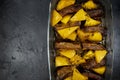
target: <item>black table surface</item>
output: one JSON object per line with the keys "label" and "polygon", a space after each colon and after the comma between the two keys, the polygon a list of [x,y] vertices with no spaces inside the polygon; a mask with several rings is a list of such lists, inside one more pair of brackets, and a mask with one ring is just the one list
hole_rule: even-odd
{"label": "black table surface", "polygon": [[[47,28],[48,22],[49,4],[50,0],[0,0],[0,80],[49,80],[48,68],[47,49]],[[120,64],[119,66],[120,60],[120,35],[120,4],[119,0],[111,0],[113,9],[113,13],[114,40],[114,50],[113,48],[114,58],[112,80],[120,80]]]}

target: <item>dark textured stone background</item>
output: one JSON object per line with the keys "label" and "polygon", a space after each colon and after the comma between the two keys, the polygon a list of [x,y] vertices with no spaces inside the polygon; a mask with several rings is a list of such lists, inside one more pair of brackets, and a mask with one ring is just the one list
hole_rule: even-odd
{"label": "dark textured stone background", "polygon": [[[49,4],[50,0],[0,0],[0,80],[49,80],[47,58],[47,40],[47,30],[48,14]],[[111,80],[120,80],[120,64],[119,66],[120,60],[120,35],[120,4],[119,0],[112,0],[113,8],[113,16],[114,36],[114,60],[113,75],[113,79]]]}

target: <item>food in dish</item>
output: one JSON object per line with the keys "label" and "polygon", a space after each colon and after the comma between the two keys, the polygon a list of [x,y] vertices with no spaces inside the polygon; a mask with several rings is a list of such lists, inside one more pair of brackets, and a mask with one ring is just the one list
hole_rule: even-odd
{"label": "food in dish", "polygon": [[59,0],[56,6],[52,12],[51,19],[51,25],[54,31],[55,35],[54,34],[55,38],[54,48],[56,53],[55,60],[55,65],[56,69],[55,70],[55,74],[56,80],[102,80],[107,67],[106,66],[106,59],[105,59],[108,52],[103,41],[105,41],[105,36],[106,38],[105,31],[106,31],[104,26],[101,25],[104,23],[104,8],[98,0],[97,2],[94,0],[80,0],[82,1],[74,0]]}

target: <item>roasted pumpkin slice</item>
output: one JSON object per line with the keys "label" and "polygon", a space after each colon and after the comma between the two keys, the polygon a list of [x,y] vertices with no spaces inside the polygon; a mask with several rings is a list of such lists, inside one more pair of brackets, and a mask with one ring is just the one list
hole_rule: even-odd
{"label": "roasted pumpkin slice", "polygon": [[106,68],[107,67],[103,66],[98,68],[93,68],[92,70],[97,73],[101,75],[104,74],[104,73],[106,69]]}
{"label": "roasted pumpkin slice", "polygon": [[60,54],[68,58],[72,58],[76,53],[76,51],[74,50],[69,50],[63,49],[59,51]]}
{"label": "roasted pumpkin slice", "polygon": [[88,39],[89,35],[91,35],[91,33],[86,33],[79,29],[77,31],[78,36],[82,42],[83,42]]}
{"label": "roasted pumpkin slice", "polygon": [[55,63],[56,67],[63,66],[70,65],[69,59],[65,57],[60,56],[56,56],[55,61]]}
{"label": "roasted pumpkin slice", "polygon": [[85,40],[93,41],[97,42],[102,41],[102,34],[99,32],[95,32],[91,33],[89,32],[85,32],[79,29],[77,31],[78,36],[83,43]]}
{"label": "roasted pumpkin slice", "polygon": [[94,57],[94,52],[90,50],[91,51],[89,51],[82,57],[85,59],[90,59]]}
{"label": "roasted pumpkin slice", "polygon": [[70,19],[72,15],[66,15],[66,17],[65,15],[61,21],[62,23],[66,24]]}
{"label": "roasted pumpkin slice", "polygon": [[86,21],[84,26],[92,26],[99,25],[101,22],[97,20],[95,20],[89,17],[88,18],[87,16]]}
{"label": "roasted pumpkin slice", "polygon": [[54,26],[60,21],[61,21],[62,17],[56,10],[53,10],[52,12],[51,21],[51,25]]}
{"label": "roasted pumpkin slice", "polygon": [[90,41],[94,41],[99,42],[97,41],[102,41],[102,34],[99,32],[96,32],[92,33],[90,36],[89,34],[88,40]]}
{"label": "roasted pumpkin slice", "polygon": [[105,50],[96,50],[95,53],[95,59],[97,63],[100,63],[106,55],[107,53],[107,51]]}
{"label": "roasted pumpkin slice", "polygon": [[74,67],[73,74],[72,80],[88,80],[88,77],[83,75],[75,68]]}
{"label": "roasted pumpkin slice", "polygon": [[82,4],[82,7],[86,9],[94,9],[98,7],[97,4],[95,4],[92,0],[88,0],[86,3]]}
{"label": "roasted pumpkin slice", "polygon": [[69,20],[73,22],[76,21],[82,21],[86,20],[86,16],[88,16],[88,14],[82,9],[81,9]]}
{"label": "roasted pumpkin slice", "polygon": [[75,41],[76,37],[77,37],[77,33],[75,32],[72,33],[66,38],[70,40]]}
{"label": "roasted pumpkin slice", "polygon": [[79,28],[79,26],[75,26],[73,27],[65,28],[57,31],[64,40],[66,38],[77,29]]}
{"label": "roasted pumpkin slice", "polygon": [[78,65],[86,62],[85,59],[78,55],[76,55],[70,59],[70,62],[74,65]]}
{"label": "roasted pumpkin slice", "polygon": [[60,10],[66,7],[74,4],[75,2],[75,0],[60,0],[57,5],[57,10]]}

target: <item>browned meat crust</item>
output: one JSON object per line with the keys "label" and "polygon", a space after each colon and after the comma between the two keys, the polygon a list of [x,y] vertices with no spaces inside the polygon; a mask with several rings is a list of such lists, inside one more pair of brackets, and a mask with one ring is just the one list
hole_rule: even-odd
{"label": "browned meat crust", "polygon": [[95,26],[91,27],[84,27],[82,30],[86,32],[97,32],[95,31],[99,32],[104,33],[104,28],[99,26]]}
{"label": "browned meat crust", "polygon": [[102,46],[104,45],[94,43],[82,43],[83,50],[103,50],[106,49]]}
{"label": "browned meat crust", "polygon": [[88,60],[87,63],[82,64],[81,66],[86,69],[88,69],[97,68],[102,66],[105,65],[105,60],[104,59],[99,63],[98,64],[95,60],[91,59],[93,60]]}
{"label": "browned meat crust", "polygon": [[72,43],[66,42],[56,42],[55,44],[55,48],[58,49],[81,49],[81,45],[79,44]]}
{"label": "browned meat crust", "polygon": [[89,72],[84,72],[83,75],[87,76],[92,79],[98,80],[102,80],[102,77],[96,74]]}
{"label": "browned meat crust", "polygon": [[79,4],[75,4],[77,5],[72,5],[65,8],[59,11],[59,13],[62,15],[60,16],[65,16],[65,15],[77,12],[81,7],[81,5]]}
{"label": "browned meat crust", "polygon": [[62,67],[62,68],[57,70],[57,77],[61,80],[62,80],[73,72],[71,67]]}
{"label": "browned meat crust", "polygon": [[103,15],[103,10],[101,9],[97,9],[93,10],[90,10],[86,12],[90,15],[90,17],[94,18],[92,17],[102,17]]}
{"label": "browned meat crust", "polygon": [[93,19],[100,21],[102,21],[102,17],[93,17]]}

